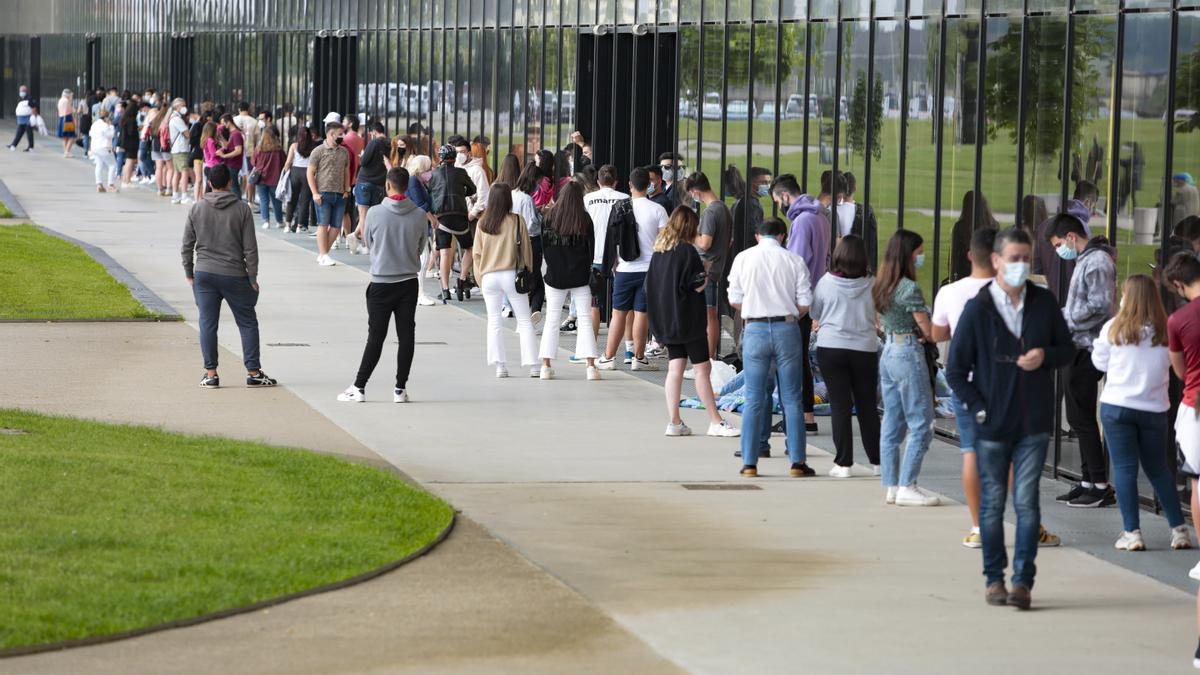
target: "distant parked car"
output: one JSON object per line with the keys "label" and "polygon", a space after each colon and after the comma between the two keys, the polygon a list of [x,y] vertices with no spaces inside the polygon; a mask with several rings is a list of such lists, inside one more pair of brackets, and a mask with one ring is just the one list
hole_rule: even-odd
{"label": "distant parked car", "polygon": [[721,102],[720,95],[715,93],[709,93],[705,95],[702,111],[702,118],[705,120],[721,120]]}

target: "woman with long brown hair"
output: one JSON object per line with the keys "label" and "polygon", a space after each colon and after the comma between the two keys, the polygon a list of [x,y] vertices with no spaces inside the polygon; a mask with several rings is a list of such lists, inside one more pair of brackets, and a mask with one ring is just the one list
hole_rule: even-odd
{"label": "woman with long brown hair", "polygon": [[[885,503],[906,506],[935,506],[941,502],[938,496],[919,487],[917,481],[922,461],[931,441],[934,403],[924,344],[933,340],[928,308],[916,279],[916,270],[924,264],[923,237],[910,230],[899,230],[890,239],[872,289],[872,299],[879,314],[885,342],[880,362],[880,383],[884,406],[880,443],[881,479],[886,491]],[[908,434],[902,464],[900,445]]]}
{"label": "woman with long brown hair", "polygon": [[[998,229],[1000,225],[993,215],[987,200],[981,193],[977,194],[972,190],[968,190],[964,195],[959,219],[952,225],[951,240],[950,276],[951,281],[971,276],[971,265],[968,255],[971,237],[976,230],[985,228]],[[979,204],[975,204],[977,196]]]}
{"label": "woman with long brown hair", "polygon": [[275,194],[282,172],[285,156],[277,131],[273,125],[268,125],[263,130],[251,161],[251,165],[258,175],[255,185],[259,204],[259,212],[263,219],[262,229],[269,229],[272,222],[270,207],[274,208],[276,227],[282,229],[284,225],[282,201]]}
{"label": "woman with long brown hair", "polygon": [[1130,551],[1146,550],[1139,523],[1138,468],[1140,463],[1162,507],[1172,531],[1170,544],[1173,549],[1191,548],[1191,542],[1171,473],[1163,450],[1166,446],[1170,404],[1168,395],[1170,360],[1168,346],[1167,315],[1155,283],[1150,276],[1131,275],[1124,284],[1122,301],[1116,316],[1105,323],[1093,345],[1092,360],[1097,369],[1107,373],[1106,384],[1100,397],[1100,417],[1110,452],[1117,499],[1123,522],[1123,531],[1114,548]]}
{"label": "woman with long brown hair", "polygon": [[488,364],[496,366],[496,378],[508,377],[501,311],[502,304],[506,298],[516,314],[521,348],[522,366],[531,368],[530,377],[540,377],[540,370],[537,366],[537,346],[527,295],[516,291],[516,278],[519,270],[532,271],[532,253],[527,229],[521,216],[512,213],[511,189],[508,184],[498,182],[493,185],[487,206],[479,219],[477,236],[474,243],[474,270],[484,297],[488,319],[487,356]]}
{"label": "woman with long brown hair", "polygon": [[389,156],[389,168],[396,167],[406,167],[408,159],[414,156],[422,154],[418,150],[416,141],[410,136],[402,135],[394,138],[392,142],[392,146]]}
{"label": "woman with long brown hair", "polygon": [[595,242],[595,235],[591,219],[584,206],[582,188],[576,184],[568,184],[562,191],[557,202],[546,214],[541,236],[546,265],[544,281],[547,306],[546,325],[541,339],[540,356],[542,360],[541,380],[553,379],[552,359],[557,355],[559,340],[559,323],[564,302],[569,299],[583,326],[578,334],[575,353],[576,360],[587,360],[587,380],[600,380],[600,373],[594,363],[597,353],[596,339],[591,326],[591,293],[589,283],[591,276]]}
{"label": "woman with long brown hair", "polygon": [[[707,320],[704,292],[709,280],[703,263],[694,245],[700,221],[695,211],[685,205],[675,209],[657,236],[645,282],[645,288],[651,332],[666,348],[669,360],[665,391],[668,420],[665,436],[689,436],[693,432],[682,420],[679,406],[684,373],[688,361],[692,363],[696,389],[710,420],[707,436],[738,437],[740,432],[722,418],[717,409],[710,376],[711,366],[707,334]],[[576,187],[569,183],[560,195],[560,199]],[[582,340],[586,331],[581,330],[578,334]]]}

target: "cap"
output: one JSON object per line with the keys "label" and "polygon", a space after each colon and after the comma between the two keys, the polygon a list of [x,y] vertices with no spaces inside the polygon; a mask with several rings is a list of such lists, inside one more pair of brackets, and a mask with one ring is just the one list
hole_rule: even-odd
{"label": "cap", "polygon": [[457,153],[456,149],[450,145],[442,145],[437,152],[440,159],[448,159],[456,157]]}
{"label": "cap", "polygon": [[1174,175],[1173,180],[1183,181],[1190,185],[1194,185],[1194,180],[1190,173],[1185,172],[1181,172]]}
{"label": "cap", "polygon": [[323,120],[323,124],[338,123],[342,123],[342,117],[339,113],[335,112],[329,112]]}

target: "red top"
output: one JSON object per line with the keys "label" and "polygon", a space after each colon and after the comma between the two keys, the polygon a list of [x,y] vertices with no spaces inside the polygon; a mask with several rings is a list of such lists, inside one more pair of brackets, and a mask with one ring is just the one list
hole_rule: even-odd
{"label": "red top", "polygon": [[1200,298],[1197,298],[1172,314],[1168,320],[1169,350],[1174,353],[1184,353],[1186,368],[1182,403],[1197,408],[1197,394],[1200,389]]}
{"label": "red top", "polygon": [[266,186],[271,187],[277,187],[279,178],[285,158],[284,154],[282,150],[266,152],[260,151],[254,154],[251,160],[251,164],[253,168],[258,170],[261,176],[261,183]]}
{"label": "red top", "polygon": [[[230,132],[228,141],[222,151],[227,153],[232,151],[237,147],[242,147],[244,155],[245,151],[244,137],[239,130],[235,129]],[[240,154],[232,157],[224,157],[222,161],[233,170],[240,171],[243,163],[243,155]]]}
{"label": "red top", "polygon": [[342,148],[348,153],[349,159],[349,163],[350,183],[352,187],[355,184],[360,162],[359,155],[354,151],[352,147],[343,140]]}

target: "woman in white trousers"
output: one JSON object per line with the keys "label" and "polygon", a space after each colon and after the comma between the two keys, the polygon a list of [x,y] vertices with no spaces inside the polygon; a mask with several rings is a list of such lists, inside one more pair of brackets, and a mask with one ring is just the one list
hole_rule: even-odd
{"label": "woman in white trousers", "polygon": [[113,148],[113,140],[115,136],[115,130],[109,119],[109,112],[102,106],[89,132],[90,146],[89,152],[95,164],[95,178],[98,192],[105,192],[105,184],[109,191],[116,191],[116,159]]}
{"label": "woman in white trousers", "polygon": [[487,357],[489,365],[495,365],[497,378],[508,377],[501,308],[506,298],[515,312],[521,351],[521,366],[530,368],[530,377],[540,377],[540,370],[537,366],[537,346],[527,294],[516,292],[516,280],[519,269],[531,274],[532,266],[532,252],[527,228],[522,218],[511,212],[511,187],[499,181],[491,186],[488,203],[479,220],[477,236],[474,245],[474,269],[483,294],[488,316]]}
{"label": "woman in white trousers", "polygon": [[546,214],[541,234],[546,271],[544,275],[547,315],[540,348],[542,363],[540,377],[544,380],[554,379],[554,372],[551,363],[558,351],[560,318],[565,300],[569,297],[578,320],[576,358],[587,361],[587,380],[600,380],[600,373],[594,362],[597,355],[596,339],[592,329],[590,281],[595,242],[592,220],[584,207],[582,187],[577,183],[569,182],[561,189],[554,205]]}

